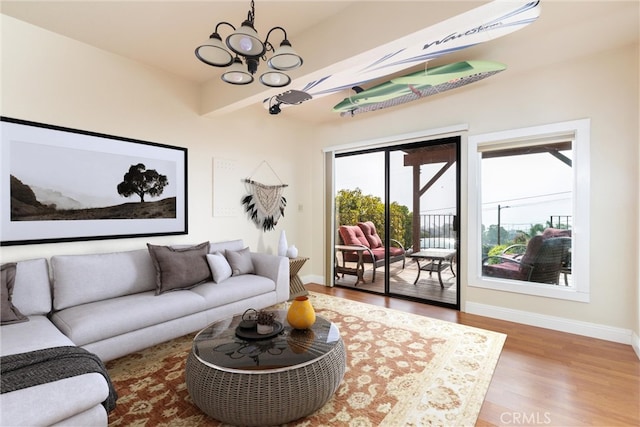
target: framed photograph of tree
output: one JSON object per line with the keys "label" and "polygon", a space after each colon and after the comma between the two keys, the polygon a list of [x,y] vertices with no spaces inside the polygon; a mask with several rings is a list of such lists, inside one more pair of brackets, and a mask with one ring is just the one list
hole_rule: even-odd
{"label": "framed photograph of tree", "polygon": [[188,230],[187,199],[187,149],[178,147],[4,117],[0,117],[1,146],[0,153],[1,216],[0,221],[0,246],[73,241],[109,239],[164,235],[186,234]]}

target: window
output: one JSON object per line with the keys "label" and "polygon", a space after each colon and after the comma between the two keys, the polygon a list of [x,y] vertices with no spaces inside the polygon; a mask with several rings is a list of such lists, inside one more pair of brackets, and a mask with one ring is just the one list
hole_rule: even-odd
{"label": "window", "polygon": [[589,298],[589,120],[574,121],[474,136],[469,137],[469,265],[469,286],[587,302]]}

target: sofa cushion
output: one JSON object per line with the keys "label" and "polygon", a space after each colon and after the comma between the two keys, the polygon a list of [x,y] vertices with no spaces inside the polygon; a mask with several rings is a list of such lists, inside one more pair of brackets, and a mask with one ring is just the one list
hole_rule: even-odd
{"label": "sofa cushion", "polygon": [[[108,397],[109,387],[103,375],[96,373],[89,373],[36,386],[1,394],[0,399],[0,426],[105,426],[109,424],[107,414],[101,403]],[[87,413],[89,410],[92,416],[79,417],[78,415]]]}
{"label": "sofa cushion", "polygon": [[17,262],[15,282],[13,293],[12,302],[20,311],[24,316],[41,315],[45,315],[51,312],[52,306],[51,284],[50,283],[48,261],[44,258],[25,260]]}
{"label": "sofa cushion", "polygon": [[52,314],[51,321],[77,345],[80,346],[107,339],[197,313],[206,309],[205,301],[202,297],[190,291],[174,292],[167,292],[157,296],[153,291],[136,294],[75,306]]}
{"label": "sofa cushion", "polygon": [[22,353],[51,347],[75,345],[74,343],[59,330],[47,317],[40,315],[29,316],[29,322],[19,323],[2,326],[2,332],[0,335],[0,347],[2,355]]}
{"label": "sofa cushion", "polygon": [[16,267],[16,263],[5,263],[0,266],[0,313],[1,317],[0,321],[1,325],[5,325],[28,321],[28,318],[21,313],[14,305],[12,302],[13,290],[15,285]]}
{"label": "sofa cushion", "polygon": [[77,305],[152,290],[156,288],[156,271],[147,249],[99,254],[53,256],[51,260],[53,269],[54,285],[53,290],[54,298],[53,303],[54,309],[58,310]]}
{"label": "sofa cushion", "polygon": [[209,242],[204,242],[195,246],[184,248],[178,248],[166,246],[147,245],[156,269],[156,296],[171,290],[187,289],[205,281],[211,280],[211,273],[206,258],[209,248]]}
{"label": "sofa cushion", "polygon": [[205,299],[207,308],[209,309],[241,301],[276,290],[276,286],[273,280],[257,275],[250,274],[241,276],[234,276],[221,283],[215,283],[211,282],[200,285],[189,291],[200,295]]}
{"label": "sofa cushion", "polygon": [[249,247],[236,251],[227,250],[225,254],[231,268],[232,272],[232,276],[236,276],[246,274],[252,274],[255,272],[253,264]]}
{"label": "sofa cushion", "polygon": [[231,277],[232,273],[232,269],[224,255],[219,252],[214,252],[216,253],[206,255],[207,261],[213,277],[213,281],[216,283],[219,283]]}
{"label": "sofa cushion", "polygon": [[243,249],[245,246],[242,239],[237,239],[235,240],[226,241],[218,242],[210,242],[209,247],[209,253],[219,252],[224,254],[226,250],[237,251]]}

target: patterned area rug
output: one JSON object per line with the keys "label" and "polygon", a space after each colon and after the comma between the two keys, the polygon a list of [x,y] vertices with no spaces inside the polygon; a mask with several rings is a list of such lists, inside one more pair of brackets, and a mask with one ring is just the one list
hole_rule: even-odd
{"label": "patterned area rug", "polygon": [[[475,424],[506,336],[502,334],[312,292],[309,297],[317,313],[338,325],[347,349],[347,370],[342,383],[333,398],[321,409],[308,417],[292,422],[288,426],[424,426],[428,425],[471,426]],[[204,415],[192,402],[187,391],[184,376],[185,362],[191,346],[194,333],[107,363],[107,367],[119,395],[116,409],[109,416],[109,426],[219,426],[223,424]],[[273,308],[285,308],[287,304],[279,304]]]}

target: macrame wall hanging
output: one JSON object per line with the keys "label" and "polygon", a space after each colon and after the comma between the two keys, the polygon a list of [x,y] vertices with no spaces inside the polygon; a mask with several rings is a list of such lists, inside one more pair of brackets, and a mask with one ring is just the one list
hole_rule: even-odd
{"label": "macrame wall hanging", "polygon": [[[284,210],[286,206],[286,198],[282,196],[283,191],[288,185],[283,183],[270,165],[264,160],[249,178],[244,180],[249,194],[243,197],[242,202],[249,217],[257,226],[265,231],[271,230],[276,226],[278,221],[284,214]],[[261,166],[266,164],[281,183],[277,185],[266,185],[251,179],[255,173]]]}

